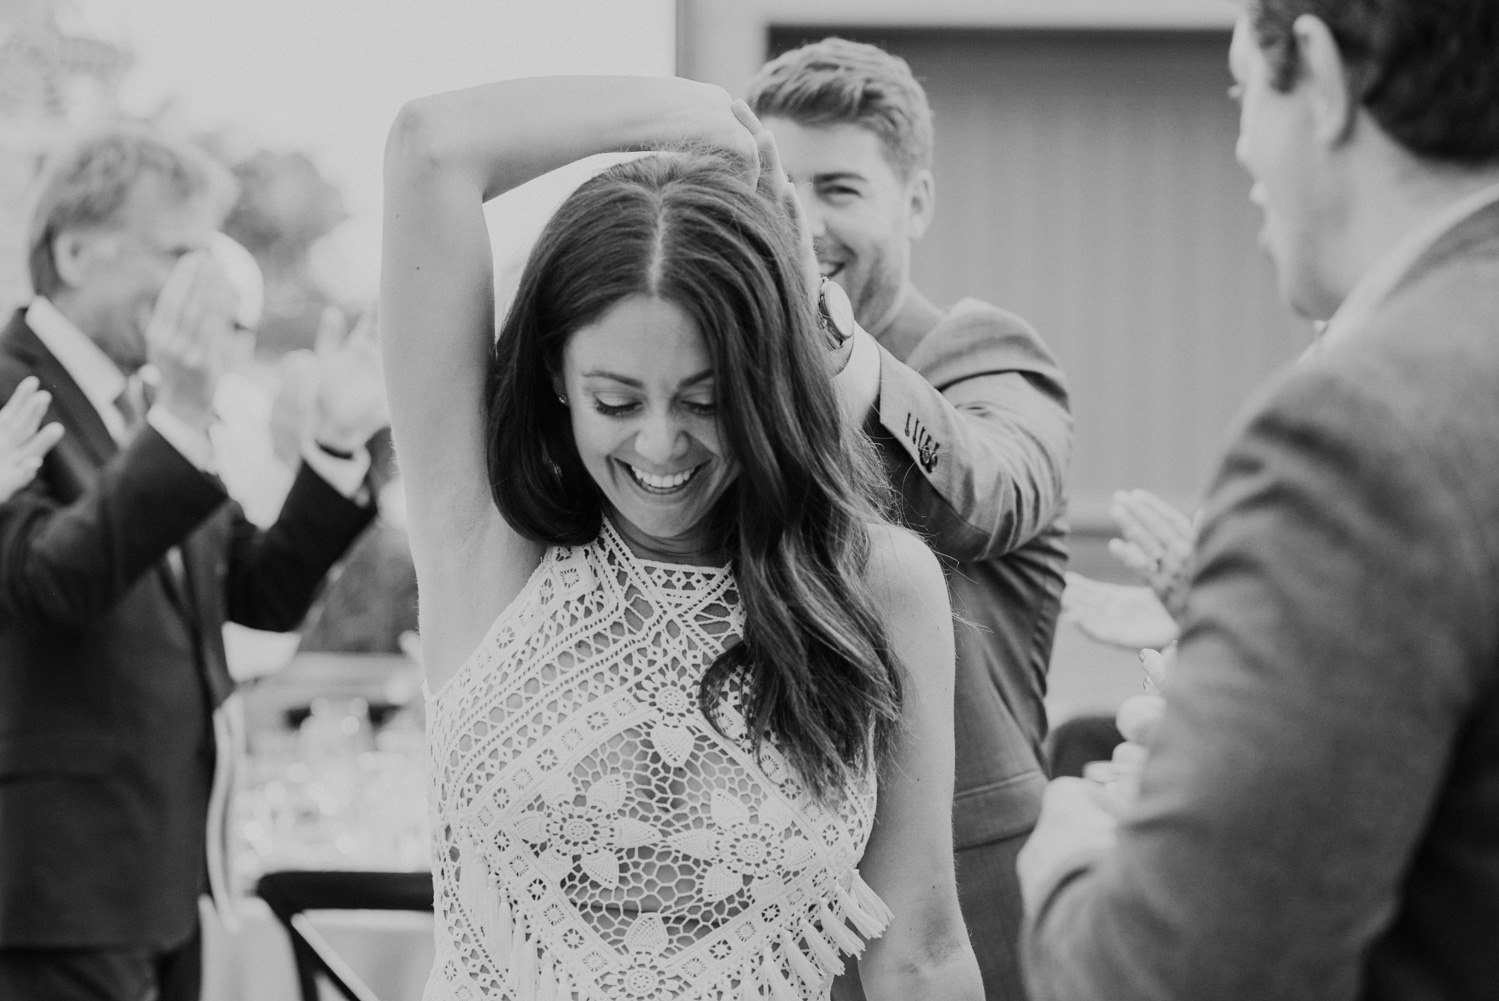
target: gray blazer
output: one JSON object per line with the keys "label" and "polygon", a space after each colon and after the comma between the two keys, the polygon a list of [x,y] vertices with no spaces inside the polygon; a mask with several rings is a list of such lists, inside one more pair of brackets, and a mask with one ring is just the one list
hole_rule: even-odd
{"label": "gray blazer", "polygon": [[1042,699],[1065,571],[1065,480],[1071,445],[1071,422],[1063,373],[1046,345],[1022,318],[979,301],[965,298],[900,359],[882,347],[878,408],[867,426],[881,452],[905,520],[945,561],[956,616],[955,732],[959,753],[955,774],[954,835],[957,849],[965,849],[1028,833],[1036,819],[1045,782],[1040,756],[1047,725]]}
{"label": "gray blazer", "polygon": [[1210,496],[1169,709],[1144,775],[1140,801],[1121,828],[1116,850],[1057,881],[1027,926],[1024,950],[1035,1001],[1088,999],[1492,999],[1499,996],[1499,205],[1461,222],[1426,253],[1365,327],[1320,355],[1288,370],[1256,405],[1229,449]]}

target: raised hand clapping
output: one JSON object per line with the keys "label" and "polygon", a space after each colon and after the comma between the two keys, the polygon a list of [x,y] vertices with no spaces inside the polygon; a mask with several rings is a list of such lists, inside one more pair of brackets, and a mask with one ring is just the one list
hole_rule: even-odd
{"label": "raised hand clapping", "polygon": [[1175,641],[1179,633],[1179,627],[1152,590],[1146,586],[1117,584],[1091,579],[1075,572],[1068,572],[1062,599],[1062,614],[1089,637],[1100,642],[1128,649],[1161,648]]}
{"label": "raised hand clapping", "polygon": [[39,381],[34,377],[27,377],[18,386],[15,392],[0,410],[0,502],[7,500],[32,481],[40,467],[44,456],[63,435],[63,427],[55,422],[39,428],[51,399],[50,393],[40,390]]}
{"label": "raised hand clapping", "polygon": [[206,430],[215,420],[214,395],[220,377],[229,369],[240,353],[234,318],[240,299],[222,264],[208,251],[195,251],[181,257],[157,299],[147,331],[148,357],[159,373],[158,403],[192,428]]}
{"label": "raised hand clapping", "polygon": [[365,313],[349,332],[344,314],[335,307],[329,307],[323,315],[316,341],[318,377],[313,436],[322,445],[352,453],[363,447],[370,438],[390,422],[375,316],[372,311]]}
{"label": "raised hand clapping", "polygon": [[1167,610],[1178,614],[1192,571],[1192,557],[1197,527],[1195,521],[1149,491],[1137,489],[1115,493],[1111,507],[1111,514],[1124,538],[1111,540],[1109,547],[1112,554],[1140,577],[1155,593]]}

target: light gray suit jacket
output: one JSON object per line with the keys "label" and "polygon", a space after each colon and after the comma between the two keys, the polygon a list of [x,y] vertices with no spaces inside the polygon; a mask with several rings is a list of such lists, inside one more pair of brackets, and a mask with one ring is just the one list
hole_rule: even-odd
{"label": "light gray suit jacket", "polygon": [[880,450],[905,520],[945,561],[956,619],[955,734],[958,748],[953,822],[956,848],[967,849],[1026,834],[1034,824],[1045,782],[1040,752],[1047,725],[1042,700],[1065,572],[1065,482],[1071,442],[1071,421],[1063,373],[1047,346],[1024,319],[976,299],[963,299],[902,358],[881,347],[879,404],[866,426]]}

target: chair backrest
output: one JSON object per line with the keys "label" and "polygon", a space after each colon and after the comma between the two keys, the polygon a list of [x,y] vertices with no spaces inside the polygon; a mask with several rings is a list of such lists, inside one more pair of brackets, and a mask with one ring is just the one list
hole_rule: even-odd
{"label": "chair backrest", "polygon": [[257,892],[284,926],[290,939],[303,1001],[320,1001],[316,980],[321,975],[349,1001],[381,1001],[333,949],[304,914],[310,910],[400,910],[432,912],[433,908],[432,877],[427,873],[340,871],[284,871],[265,874],[257,884]]}

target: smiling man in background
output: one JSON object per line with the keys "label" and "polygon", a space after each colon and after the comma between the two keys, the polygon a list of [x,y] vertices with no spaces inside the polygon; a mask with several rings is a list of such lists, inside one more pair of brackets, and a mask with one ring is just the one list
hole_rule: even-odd
{"label": "smiling man in background", "polygon": [[[877,445],[906,520],[944,558],[957,617],[955,840],[960,899],[990,1001],[1022,998],[1016,954],[1021,908],[1013,860],[1035,821],[1045,780],[1040,757],[1047,724],[1042,700],[1065,569],[1064,487],[1072,428],[1063,376],[1052,354],[1030,326],[1014,315],[969,298],[944,311],[924,296],[910,281],[912,245],[926,232],[935,204],[932,115],[924,92],[905,62],[873,46],[831,38],[784,54],[764,67],[750,87],[749,104],[773,134],[803,206],[822,273],[845,289],[860,327],[842,347],[846,361],[837,380],[847,408]],[[857,992],[856,982],[840,982],[839,997]]]}

